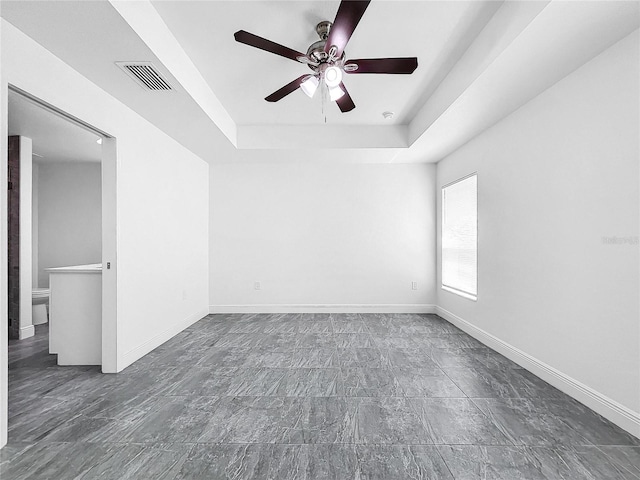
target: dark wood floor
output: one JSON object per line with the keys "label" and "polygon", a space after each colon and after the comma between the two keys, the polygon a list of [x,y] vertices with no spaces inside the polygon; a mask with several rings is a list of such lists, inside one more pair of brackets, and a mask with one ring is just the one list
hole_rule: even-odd
{"label": "dark wood floor", "polygon": [[40,326],[35,338],[9,344],[9,445],[0,452],[0,478],[5,479],[362,479],[636,479],[640,478],[640,441],[435,315],[385,314],[266,314],[262,315],[216,315],[206,317],[118,375],[102,375],[97,368],[55,366],[55,357],[47,354],[47,329]]}

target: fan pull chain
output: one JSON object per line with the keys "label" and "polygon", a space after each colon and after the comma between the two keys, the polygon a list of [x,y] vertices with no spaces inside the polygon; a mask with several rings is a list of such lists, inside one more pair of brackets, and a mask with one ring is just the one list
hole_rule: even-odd
{"label": "fan pull chain", "polygon": [[326,122],[326,117],[324,113],[324,97],[325,99],[324,89],[322,89],[321,104],[321,114],[324,118],[325,116],[325,124]]}
{"label": "fan pull chain", "polygon": [[325,111],[326,95],[326,88],[324,88],[324,84],[322,90],[321,88],[322,94],[322,114],[324,117],[324,121],[325,125],[327,123],[327,119]]}

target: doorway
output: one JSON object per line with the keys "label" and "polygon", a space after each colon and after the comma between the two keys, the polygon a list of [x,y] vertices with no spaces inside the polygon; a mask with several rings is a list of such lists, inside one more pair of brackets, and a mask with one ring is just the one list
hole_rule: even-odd
{"label": "doorway", "polygon": [[[117,372],[115,287],[115,231],[115,197],[116,139],[96,128],[19,89],[9,86],[8,99],[8,131],[10,139],[9,168],[10,184],[8,212],[9,306],[9,326],[10,346],[16,346],[33,336],[48,336],[55,330],[55,338],[70,338],[68,330],[56,329],[56,322],[51,322],[51,304],[49,278],[53,268],[86,265],[108,265],[109,274],[98,273],[96,322],[98,355],[93,363],[98,363],[103,373]],[[62,293],[57,293],[56,312],[60,310]],[[56,354],[56,350],[49,341],[49,353]],[[39,338],[30,342],[42,346],[43,340]],[[49,295],[49,302],[36,299]],[[12,352],[9,348],[9,369]],[[49,305],[36,307],[36,303]]]}

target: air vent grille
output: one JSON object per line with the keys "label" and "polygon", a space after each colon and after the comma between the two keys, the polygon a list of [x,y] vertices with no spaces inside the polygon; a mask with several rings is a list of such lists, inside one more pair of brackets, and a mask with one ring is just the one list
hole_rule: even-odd
{"label": "air vent grille", "polygon": [[147,90],[158,91],[163,91],[172,90],[172,86],[162,77],[151,62],[116,62],[116,64],[140,85]]}

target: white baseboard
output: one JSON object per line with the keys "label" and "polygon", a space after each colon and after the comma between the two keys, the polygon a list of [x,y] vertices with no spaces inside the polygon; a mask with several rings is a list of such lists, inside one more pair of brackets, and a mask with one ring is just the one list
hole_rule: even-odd
{"label": "white baseboard", "polygon": [[20,340],[31,337],[35,335],[35,327],[32,325],[27,325],[29,326],[21,327],[19,329],[19,340]]}
{"label": "white baseboard", "polygon": [[609,420],[635,436],[640,437],[640,414],[628,408],[586,385],[504,341],[450,312],[438,306],[435,313],[494,350],[498,352],[565,393],[569,395]]}
{"label": "white baseboard", "polygon": [[208,315],[207,309],[203,308],[167,329],[155,335],[151,338],[140,345],[118,357],[117,368],[117,372],[121,371],[150,352],[199,320]]}
{"label": "white baseboard", "polygon": [[426,304],[320,304],[316,305],[310,304],[256,304],[252,305],[210,305],[209,310],[209,314],[224,313],[435,313],[436,309],[436,305]]}

